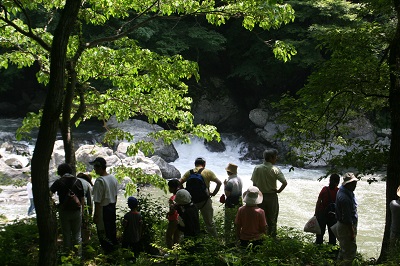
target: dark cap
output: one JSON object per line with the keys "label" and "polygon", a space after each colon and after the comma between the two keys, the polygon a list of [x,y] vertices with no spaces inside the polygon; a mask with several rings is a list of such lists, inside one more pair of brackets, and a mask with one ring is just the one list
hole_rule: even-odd
{"label": "dark cap", "polygon": [[132,209],[137,207],[138,205],[138,201],[135,197],[131,196],[132,197],[129,197],[127,202],[128,206],[128,207]]}
{"label": "dark cap", "polygon": [[106,168],[106,161],[105,159],[101,157],[97,157],[94,161],[89,162],[89,164],[96,166],[99,166],[103,168]]}

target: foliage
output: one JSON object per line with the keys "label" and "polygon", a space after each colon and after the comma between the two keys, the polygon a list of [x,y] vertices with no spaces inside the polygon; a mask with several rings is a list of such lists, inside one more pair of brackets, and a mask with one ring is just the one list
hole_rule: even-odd
{"label": "foliage", "polygon": [[[344,26],[339,25],[323,26],[316,24],[309,28],[310,34],[321,44],[317,47],[329,55],[328,60],[318,65],[318,69],[309,76],[307,84],[294,95],[287,94],[283,96],[279,104],[275,105],[280,114],[280,122],[291,126],[280,135],[285,141],[290,141],[295,152],[300,153],[300,159],[308,162],[324,158],[334,167],[331,171],[335,171],[352,166],[364,173],[372,173],[384,168],[388,160],[388,146],[383,143],[371,143],[363,139],[355,139],[349,132],[356,126],[360,126],[364,118],[373,112],[378,112],[387,106],[389,82],[389,66],[382,60],[388,45],[387,40],[393,31],[391,20],[384,24],[364,19],[365,6],[358,4],[347,3],[341,2],[348,7],[341,10],[342,16],[351,18],[351,22]],[[324,9],[335,8],[335,3],[326,1]],[[366,159],[371,163],[365,164]]]}
{"label": "foliage", "polygon": [[38,257],[38,248],[39,238],[38,231],[35,218],[28,219],[19,221],[14,221],[13,223],[5,225],[4,224],[0,225],[0,255],[2,263],[5,263],[5,265],[37,265]]}

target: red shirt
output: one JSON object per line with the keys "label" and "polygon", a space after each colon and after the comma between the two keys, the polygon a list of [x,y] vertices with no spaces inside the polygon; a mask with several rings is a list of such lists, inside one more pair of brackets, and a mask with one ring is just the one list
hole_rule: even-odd
{"label": "red shirt", "polygon": [[336,199],[336,195],[338,191],[338,187],[331,189],[327,186],[325,186],[321,191],[319,195],[318,200],[316,206],[316,211],[315,209],[316,214],[321,213],[323,213],[327,207],[330,203],[335,203]]}
{"label": "red shirt", "polygon": [[242,240],[257,240],[261,238],[262,234],[264,234],[267,225],[265,216],[264,211],[260,208],[256,206],[243,206],[239,208],[236,216],[235,223],[240,229],[240,234],[239,238]]}

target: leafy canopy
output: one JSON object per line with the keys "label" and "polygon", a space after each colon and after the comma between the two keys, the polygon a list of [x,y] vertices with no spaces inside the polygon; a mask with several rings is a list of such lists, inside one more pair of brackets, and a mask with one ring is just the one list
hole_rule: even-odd
{"label": "leafy canopy", "polygon": [[[198,1],[176,0],[154,1],[143,0],[89,0],[82,4],[74,30],[68,44],[66,73],[68,85],[65,89],[67,93],[73,95],[70,116],[71,122],[76,126],[87,119],[97,118],[106,122],[112,115],[120,122],[136,116],[146,117],[150,123],[163,123],[165,130],[151,134],[156,138],[162,138],[167,144],[177,139],[187,143],[193,135],[209,140],[221,138],[213,125],[193,125],[193,116],[190,111],[192,100],[187,96],[188,88],[184,81],[192,79],[199,80],[198,65],[185,59],[179,54],[173,56],[161,55],[153,51],[141,48],[132,36],[149,22],[166,18],[177,19],[188,16],[195,17],[204,16],[210,24],[221,25],[231,18],[242,19],[243,28],[251,30],[256,26],[265,29],[277,28],[281,25],[294,20],[294,12],[291,6],[280,1],[251,0],[233,1]],[[65,2],[57,0],[25,1],[5,0],[0,3],[0,45],[6,49],[0,56],[0,67],[7,68],[11,63],[21,68],[32,66],[36,61],[40,66],[40,70],[37,74],[37,80],[44,85],[48,85],[50,72],[50,54],[54,32]],[[20,138],[32,128],[37,126],[41,115],[40,111],[38,114],[29,114],[17,134]],[[293,50],[286,52],[287,48],[293,49],[280,41],[274,48],[275,54],[285,60],[293,54]],[[130,133],[111,129],[105,139],[110,142],[114,139],[134,139]],[[148,150],[152,148],[138,143],[132,151],[137,151],[141,146]]]}

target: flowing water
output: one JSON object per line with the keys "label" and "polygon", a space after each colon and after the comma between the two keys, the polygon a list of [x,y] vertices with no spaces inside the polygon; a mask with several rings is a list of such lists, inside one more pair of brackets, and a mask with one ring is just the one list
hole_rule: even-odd
{"label": "flowing water", "polygon": [[[287,165],[279,165],[289,184],[279,196],[280,210],[278,221],[278,226],[286,226],[302,230],[308,219],[313,215],[316,201],[321,188],[329,183],[326,179],[320,182],[317,179],[325,174],[324,169],[307,169],[295,168],[290,172],[291,166]],[[357,241],[358,249],[366,258],[379,256],[384,227],[385,207],[385,182],[378,182],[370,185],[363,178],[358,184],[355,193],[358,200],[359,223]],[[184,144],[174,143],[179,155],[179,159],[172,163],[182,174],[189,169],[193,167],[195,158],[202,156],[208,161],[206,167],[215,172],[218,178],[222,181],[227,178],[225,167],[230,162],[238,165],[238,174],[244,182],[244,190],[252,184],[250,178],[255,164],[251,162],[240,161],[242,146],[234,136],[223,135],[223,140],[226,146],[226,152],[214,153],[208,151],[200,140],[194,139],[191,144]],[[29,200],[24,198],[19,200],[11,200],[4,202],[0,202],[0,214],[4,214],[10,219],[26,216]],[[21,120],[0,119],[0,136],[12,137],[16,127],[20,126]],[[219,196],[224,192],[222,187],[217,196],[213,197],[214,205],[218,212],[220,209]],[[86,128],[82,134],[91,137],[93,133],[90,128]],[[19,194],[24,194],[23,188]]]}
{"label": "flowing water", "polygon": [[[328,180],[318,181],[318,178],[325,174],[324,170],[294,168],[294,170],[290,171],[291,166],[282,165],[278,165],[284,174],[288,182],[288,185],[283,192],[279,194],[280,211],[278,221],[278,226],[287,226],[302,230],[305,224],[314,213],[315,205],[317,198],[322,187],[328,185]],[[359,251],[367,258],[379,256],[380,248],[383,235],[385,211],[385,182],[379,182],[369,185],[367,181],[362,179],[358,184],[355,193],[358,203],[359,220],[357,242]],[[250,180],[255,164],[238,160],[240,157],[241,144],[230,138],[224,138],[227,150],[221,153],[211,153],[204,146],[202,141],[194,140],[190,145],[174,144],[179,154],[180,158],[172,163],[182,174],[193,166],[195,158],[201,156],[206,159],[206,167],[214,172],[221,181],[227,178],[225,167],[230,162],[238,165],[238,175],[243,179],[243,191],[253,183]],[[214,206],[219,206],[219,196],[224,192],[222,187],[217,196],[213,198]],[[325,235],[327,241],[327,232]]]}

